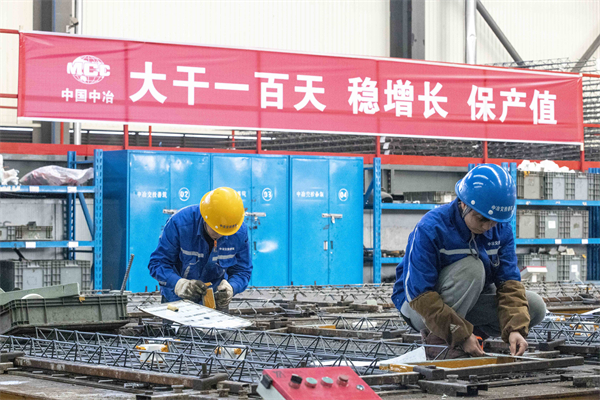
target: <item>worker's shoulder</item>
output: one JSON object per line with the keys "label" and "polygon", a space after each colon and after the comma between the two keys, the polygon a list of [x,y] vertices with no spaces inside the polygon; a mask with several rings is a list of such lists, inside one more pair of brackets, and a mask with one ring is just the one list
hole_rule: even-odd
{"label": "worker's shoulder", "polygon": [[449,224],[453,211],[452,207],[453,203],[445,204],[435,208],[426,213],[421,219],[417,225],[422,227],[434,225],[437,226]]}
{"label": "worker's shoulder", "polygon": [[502,239],[511,238],[513,238],[513,231],[512,226],[510,222],[505,222],[507,223],[498,223],[495,227],[490,230],[493,234],[493,235]]}
{"label": "worker's shoulder", "polygon": [[246,238],[248,234],[248,228],[246,224],[247,223],[242,223],[242,224],[239,229],[234,235],[234,236],[242,238]]}
{"label": "worker's shoulder", "polygon": [[183,208],[179,210],[170,218],[170,222],[171,222],[177,225],[183,225],[194,224],[200,217],[199,205],[191,205]]}

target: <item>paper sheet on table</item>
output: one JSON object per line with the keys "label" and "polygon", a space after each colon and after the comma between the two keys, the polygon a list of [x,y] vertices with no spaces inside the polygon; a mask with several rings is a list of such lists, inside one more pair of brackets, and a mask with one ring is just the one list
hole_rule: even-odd
{"label": "paper sheet on table", "polygon": [[[195,327],[206,328],[236,329],[250,326],[253,323],[240,317],[233,316],[186,300],[182,300],[158,305],[140,306],[139,309],[145,312],[177,323],[183,325]],[[179,310],[173,311],[166,308],[170,305]]]}
{"label": "paper sheet on table", "polygon": [[394,358],[386,360],[383,360],[378,363],[381,365],[388,365],[393,364],[395,365],[411,363],[425,362],[426,358],[425,347],[419,347],[419,348]]}
{"label": "paper sheet on table", "polygon": [[315,362],[312,363],[313,366],[331,366],[335,364],[337,366],[348,366],[353,367],[351,366],[360,367],[367,367],[371,365],[373,361],[355,361],[349,362],[346,360],[328,360],[326,361],[322,361],[321,363]]}
{"label": "paper sheet on table", "polygon": [[[381,361],[376,365],[402,364],[423,362],[426,361],[425,347],[420,347],[415,350],[409,352],[401,356],[386,360]],[[351,363],[345,360],[329,360],[319,363],[313,363],[314,366],[318,365],[329,366],[334,365],[347,366],[364,367],[369,366],[373,363],[370,361],[354,361]]]}

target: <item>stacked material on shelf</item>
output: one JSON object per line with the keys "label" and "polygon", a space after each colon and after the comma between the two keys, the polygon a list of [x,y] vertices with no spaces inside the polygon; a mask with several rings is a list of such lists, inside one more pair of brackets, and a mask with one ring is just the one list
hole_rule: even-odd
{"label": "stacked material on shelf", "polygon": [[19,185],[19,179],[18,177],[19,171],[15,169],[5,169],[3,162],[3,157],[4,156],[0,155],[0,185]]}
{"label": "stacked material on shelf", "polygon": [[576,172],[566,167],[559,167],[554,161],[548,160],[541,161],[540,163],[529,161],[531,160],[523,160],[523,162],[516,168],[520,171],[539,172]]}

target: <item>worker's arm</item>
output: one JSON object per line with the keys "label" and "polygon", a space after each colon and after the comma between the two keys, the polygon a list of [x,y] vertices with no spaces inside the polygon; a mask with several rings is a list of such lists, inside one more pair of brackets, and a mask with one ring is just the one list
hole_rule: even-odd
{"label": "worker's arm", "polygon": [[437,262],[439,255],[439,249],[432,237],[431,231],[425,228],[419,222],[412,235],[412,242],[409,243],[410,253],[404,265],[407,269],[405,281],[405,292],[411,308],[421,315],[428,329],[435,335],[443,339],[452,346],[462,343],[472,334],[473,326],[459,315],[450,307],[444,303],[440,295],[435,289],[438,278]]}
{"label": "worker's arm", "polygon": [[248,240],[247,229],[244,224],[239,230],[243,232],[240,236],[241,243],[235,257],[237,262],[233,266],[226,268],[229,283],[233,289],[234,295],[242,292],[247,288],[252,272],[253,267],[250,255],[250,250]]}
{"label": "worker's arm", "polygon": [[503,225],[501,233],[501,246],[498,253],[500,263],[497,269],[494,280],[497,289],[496,294],[498,302],[498,313],[502,339],[508,344],[511,332],[518,332],[523,338],[527,337],[529,329],[530,319],[528,308],[528,303],[524,287],[520,281],[520,273],[517,264],[517,259],[513,234],[508,225]]}
{"label": "worker's arm", "polygon": [[148,266],[151,276],[157,280],[161,286],[174,288],[181,277],[175,269],[176,262],[179,256],[180,247],[178,227],[172,216],[167,223],[161,234],[157,248],[152,254]]}

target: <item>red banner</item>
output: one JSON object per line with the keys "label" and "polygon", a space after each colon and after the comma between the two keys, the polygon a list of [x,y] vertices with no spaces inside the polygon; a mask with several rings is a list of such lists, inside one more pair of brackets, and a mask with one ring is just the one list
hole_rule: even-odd
{"label": "red banner", "polygon": [[393,59],[332,56],[119,40],[44,33],[20,33],[18,117],[37,120],[102,121],[130,123],[198,125],[228,129],[313,132],[507,141],[524,141],[578,143],[583,142],[582,75]]}

